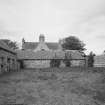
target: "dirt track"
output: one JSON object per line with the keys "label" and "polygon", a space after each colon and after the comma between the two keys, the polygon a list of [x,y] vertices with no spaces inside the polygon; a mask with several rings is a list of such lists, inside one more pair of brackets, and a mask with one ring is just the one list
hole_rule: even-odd
{"label": "dirt track", "polygon": [[104,77],[101,73],[83,72],[78,71],[74,72],[73,71],[69,72],[62,72],[58,73],[48,72],[40,72],[32,70],[23,70],[25,71],[11,73],[0,77],[0,105],[2,104],[6,105],[7,104],[14,104],[39,105],[105,105],[105,81]]}

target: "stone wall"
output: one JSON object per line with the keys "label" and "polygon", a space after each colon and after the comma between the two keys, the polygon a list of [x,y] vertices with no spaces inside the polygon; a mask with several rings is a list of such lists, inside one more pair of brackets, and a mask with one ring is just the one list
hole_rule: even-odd
{"label": "stone wall", "polygon": [[72,68],[73,67],[78,66],[85,66],[85,61],[83,60],[72,60],[71,63]]}
{"label": "stone wall", "polygon": [[50,60],[25,60],[23,61],[24,67],[25,68],[46,68],[50,67]]}
{"label": "stone wall", "polygon": [[[50,60],[23,60],[23,64],[24,68],[46,68],[50,67]],[[83,60],[72,60],[71,63],[71,67],[81,66],[81,67],[85,66],[85,61]],[[60,67],[65,67],[65,65],[63,61],[61,59],[61,63]]]}

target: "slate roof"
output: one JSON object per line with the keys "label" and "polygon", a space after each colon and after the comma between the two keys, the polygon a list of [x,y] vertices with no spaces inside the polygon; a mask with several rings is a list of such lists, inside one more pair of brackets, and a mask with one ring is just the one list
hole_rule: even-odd
{"label": "slate roof", "polygon": [[4,41],[0,40],[0,48],[1,48],[7,51],[13,53],[17,53],[15,51],[10,48],[9,47]]}
{"label": "slate roof", "polygon": [[[37,46],[39,42],[25,42],[24,44],[24,48],[25,50],[29,49],[33,50],[36,49]],[[49,49],[56,50],[58,49],[59,45],[59,44],[55,42],[56,43],[52,42],[46,42],[45,44],[47,45]]]}
{"label": "slate roof", "polygon": [[[19,60],[24,59],[32,60],[33,58],[33,60],[38,59],[64,59],[65,57],[65,52],[63,51],[39,51],[35,52],[31,50],[19,50],[18,49],[17,54],[18,59],[21,59]],[[72,51],[68,53],[71,53],[72,59],[83,59],[85,58],[81,56],[81,54],[76,51]]]}
{"label": "slate roof", "polygon": [[77,50],[67,50],[66,53],[67,53],[72,56],[70,57],[73,59],[86,59],[82,56],[84,55]]}
{"label": "slate roof", "polygon": [[[26,50],[27,51],[23,50],[18,50],[17,53],[18,59],[53,59],[55,57],[55,53],[52,51],[37,51],[37,52]],[[60,55],[64,53],[60,53],[59,58],[63,57],[63,55]]]}
{"label": "slate roof", "polygon": [[55,42],[56,43],[52,42],[48,42],[45,44],[49,47],[48,48],[53,50],[57,50],[59,46],[59,44]]}
{"label": "slate roof", "polygon": [[32,50],[36,49],[36,48],[38,44],[38,42],[25,42],[24,44],[24,48],[25,50],[29,49],[33,49]]}

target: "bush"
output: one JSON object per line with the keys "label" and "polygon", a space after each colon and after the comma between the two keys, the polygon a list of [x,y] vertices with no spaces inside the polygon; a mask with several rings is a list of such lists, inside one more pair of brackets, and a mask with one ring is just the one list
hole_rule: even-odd
{"label": "bush", "polygon": [[59,67],[61,63],[62,62],[58,59],[52,59],[50,62],[50,67]]}
{"label": "bush", "polygon": [[65,57],[64,61],[63,61],[66,67],[71,67],[71,63],[70,59],[72,58],[70,53],[65,53]]}
{"label": "bush", "polygon": [[94,52],[90,52],[90,54],[88,56],[88,67],[93,67],[94,62],[94,58],[95,54],[92,53]]}
{"label": "bush", "polygon": [[71,65],[71,63],[69,59],[66,59],[63,61],[66,67],[70,67]]}

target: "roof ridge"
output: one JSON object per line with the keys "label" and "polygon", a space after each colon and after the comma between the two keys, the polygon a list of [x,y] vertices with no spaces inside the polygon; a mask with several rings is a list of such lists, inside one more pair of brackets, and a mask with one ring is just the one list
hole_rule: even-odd
{"label": "roof ridge", "polygon": [[57,43],[58,45],[58,42],[44,42],[47,43]]}
{"label": "roof ridge", "polygon": [[27,43],[40,43],[38,42],[24,42]]}

